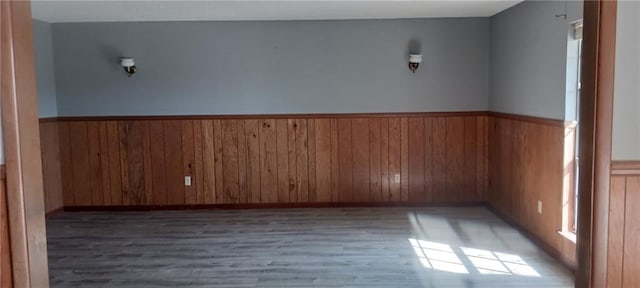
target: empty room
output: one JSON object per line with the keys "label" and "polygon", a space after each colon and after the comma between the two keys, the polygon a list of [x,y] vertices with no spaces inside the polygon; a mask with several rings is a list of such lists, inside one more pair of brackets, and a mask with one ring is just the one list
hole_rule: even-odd
{"label": "empty room", "polygon": [[0,1],[2,139],[0,201],[0,287],[598,287],[639,287],[640,147],[639,3],[630,1],[263,1],[131,1]]}

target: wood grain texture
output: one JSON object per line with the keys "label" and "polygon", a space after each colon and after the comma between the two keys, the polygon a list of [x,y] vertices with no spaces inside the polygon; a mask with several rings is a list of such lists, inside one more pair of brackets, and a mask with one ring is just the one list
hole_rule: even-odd
{"label": "wood grain texture", "polygon": [[[564,156],[564,139],[565,131],[563,126],[524,120],[511,117],[490,117],[488,131],[491,142],[489,156],[489,192],[487,196],[491,206],[529,232],[552,250],[551,254],[558,256],[567,266],[576,268],[575,244],[557,232],[563,230],[562,213],[563,208]],[[471,135],[469,129],[473,124],[464,122],[471,121],[467,119],[462,123],[460,127],[465,135]],[[483,171],[486,164],[480,154],[482,163],[476,163],[476,169]],[[447,171],[458,173],[459,168],[465,176],[467,168],[463,165],[458,168]],[[465,149],[463,145],[458,148],[462,154],[472,153],[471,148]],[[537,212],[537,202],[542,201],[542,214]],[[446,163],[458,165],[462,163],[451,159]],[[454,148],[454,143],[450,142],[446,149]],[[465,187],[478,186],[469,182]],[[457,132],[459,128],[449,127]],[[471,182],[466,176],[462,178]]]}
{"label": "wood grain texture", "polygon": [[12,266],[11,252],[9,232],[9,225],[6,183],[5,166],[1,164],[0,168],[1,172],[0,179],[0,288],[9,288],[13,287]]}
{"label": "wood grain texture", "polygon": [[36,81],[31,6],[31,1],[0,1],[0,98],[2,113],[2,135],[6,168],[6,189],[7,211],[10,219],[9,234],[11,253],[12,283],[14,287],[28,288],[33,287],[49,287],[49,281],[46,236],[45,211],[40,134],[38,124],[38,110],[36,90]]}
{"label": "wood grain texture", "polygon": [[[487,178],[486,160],[488,156],[486,125],[479,116],[408,117],[280,118],[212,119],[145,119],[97,121],[45,121],[41,124],[43,133],[53,134],[58,137],[45,137],[45,143],[59,141],[60,161],[56,163],[56,157],[45,157],[45,167],[60,166],[60,181],[54,177],[46,181],[62,190],[65,206],[137,206],[286,203],[377,203],[482,202],[486,195],[482,180]],[[184,186],[184,176],[192,176],[192,186]],[[55,126],[56,132],[47,131]]]}
{"label": "wood grain texture", "polygon": [[[620,174],[616,169],[612,169],[610,183],[610,194],[608,215],[609,225],[608,238],[606,287],[617,288],[623,288],[636,287],[640,286],[640,277],[637,270],[640,269],[640,262],[636,256],[640,251],[640,225],[637,223],[640,218],[640,173],[630,174],[627,172]],[[629,171],[628,165],[615,165],[614,167],[624,171]]]}

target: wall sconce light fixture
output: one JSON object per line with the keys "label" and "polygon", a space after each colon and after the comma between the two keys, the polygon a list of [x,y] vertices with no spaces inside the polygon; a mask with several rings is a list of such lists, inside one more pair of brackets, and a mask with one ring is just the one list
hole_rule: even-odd
{"label": "wall sconce light fixture", "polygon": [[120,63],[123,68],[124,66],[124,69],[128,76],[129,77],[136,73],[137,69],[133,58],[132,58],[125,57],[120,59]]}
{"label": "wall sconce light fixture", "polygon": [[418,54],[410,54],[409,57],[409,61],[408,65],[410,70],[414,73],[415,73],[419,66],[419,65],[422,61],[422,55]]}

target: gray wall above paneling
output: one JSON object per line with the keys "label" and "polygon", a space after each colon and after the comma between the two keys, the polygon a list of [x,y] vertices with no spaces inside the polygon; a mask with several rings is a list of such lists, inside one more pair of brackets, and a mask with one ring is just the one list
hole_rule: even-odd
{"label": "gray wall above paneling", "polygon": [[[491,22],[491,74],[490,111],[501,112],[563,120],[571,118],[571,109],[565,109],[567,100],[566,82],[567,78],[567,42],[571,23],[582,18],[582,1],[525,1],[492,17]],[[566,19],[560,15],[566,14]],[[569,101],[575,102],[574,98]]]}
{"label": "gray wall above paneling", "polygon": [[53,117],[57,116],[57,106],[56,91],[54,71],[54,60],[52,44],[52,28],[50,23],[37,20],[33,20],[33,31],[35,58],[38,107],[39,116],[42,118],[47,117]]}
{"label": "gray wall above paneling", "polygon": [[[60,116],[215,114],[336,113],[443,111],[460,111],[489,110],[490,18],[443,18],[437,19],[314,21],[196,22],[57,23],[52,25],[58,107]],[[120,56],[134,56],[139,72],[129,79],[118,62]],[[406,65],[410,50],[424,54],[424,61],[413,75]]]}

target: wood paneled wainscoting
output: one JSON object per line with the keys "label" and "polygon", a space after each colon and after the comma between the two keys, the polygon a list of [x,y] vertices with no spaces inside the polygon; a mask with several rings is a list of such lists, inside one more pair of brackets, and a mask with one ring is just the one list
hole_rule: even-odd
{"label": "wood paneled wainscoting", "polygon": [[[488,198],[489,204],[496,213],[523,229],[549,252],[570,267],[575,268],[576,258],[575,254],[576,244],[567,237],[572,231],[567,231],[568,224],[563,222],[563,217],[567,218],[565,209],[572,205],[570,197],[566,197],[566,189],[573,189],[573,155],[565,156],[564,153],[573,153],[573,149],[565,149],[565,141],[574,142],[568,137],[573,135],[574,127],[565,127],[565,121],[544,119],[497,113],[491,113],[489,124],[489,136],[491,140],[489,156],[490,181]],[[538,213],[538,201],[542,201],[542,212]]]}
{"label": "wood paneled wainscoting", "polygon": [[9,234],[8,203],[7,202],[6,175],[4,165],[0,165],[0,288],[6,288],[13,287],[13,283],[11,253],[11,248]]}
{"label": "wood paneled wainscoting", "polygon": [[[488,117],[486,112],[455,112],[450,113],[299,115],[239,116],[98,117],[49,119],[41,121],[41,127],[45,181],[48,194],[62,195],[62,204],[56,200],[57,196],[47,197],[49,209],[94,206],[274,205],[304,206],[308,204],[375,203],[479,203],[486,201],[488,178]],[[185,176],[191,176],[192,185],[185,187]]]}
{"label": "wood paneled wainscoting", "polygon": [[640,276],[638,272],[640,268],[640,260],[637,255],[640,255],[640,161],[612,161],[611,172],[609,210],[608,252],[607,259],[607,287],[620,288],[640,287]]}

